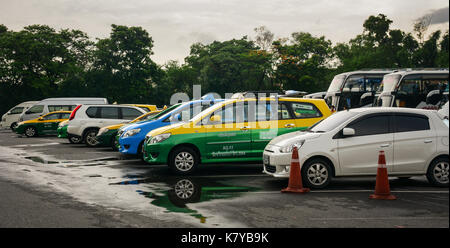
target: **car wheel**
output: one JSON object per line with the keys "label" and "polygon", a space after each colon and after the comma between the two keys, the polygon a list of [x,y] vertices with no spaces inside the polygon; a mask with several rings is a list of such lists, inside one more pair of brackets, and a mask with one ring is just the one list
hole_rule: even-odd
{"label": "car wheel", "polygon": [[111,146],[113,151],[118,151],[118,141],[116,140],[116,136],[113,136],[111,142]]}
{"label": "car wheel", "polygon": [[426,175],[429,182],[434,185],[442,187],[448,187],[449,185],[449,159],[447,158],[440,158],[435,160],[434,160],[429,167],[427,171],[427,175]]}
{"label": "car wheel", "polygon": [[179,147],[170,153],[168,163],[171,170],[177,174],[185,175],[193,172],[196,168],[199,162],[199,157],[196,151],[193,149],[189,147]]}
{"label": "car wheel", "polygon": [[10,128],[13,132],[14,130],[17,126],[17,124],[18,123],[14,122],[10,125]]}
{"label": "car wheel", "polygon": [[37,136],[37,131],[35,127],[29,126],[31,127],[27,127],[25,130],[25,135],[28,137],[32,137]]}
{"label": "car wheel", "polygon": [[97,129],[90,129],[85,132],[84,137],[85,144],[90,147],[94,147],[98,145],[99,142],[96,139],[96,138],[98,131]]}
{"label": "car wheel", "polygon": [[75,136],[69,136],[68,138],[69,142],[73,144],[77,144],[81,143],[82,140],[81,137]]}
{"label": "car wheel", "polygon": [[332,175],[331,167],[328,162],[322,159],[316,158],[318,159],[313,159],[307,162],[302,168],[302,176],[303,182],[306,186],[306,187],[318,189],[324,188],[330,183]]}

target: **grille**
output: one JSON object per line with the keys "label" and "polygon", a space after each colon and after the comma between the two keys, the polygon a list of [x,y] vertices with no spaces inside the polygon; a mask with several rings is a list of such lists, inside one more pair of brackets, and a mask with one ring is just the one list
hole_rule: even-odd
{"label": "grille", "polygon": [[275,173],[276,171],[276,166],[269,165],[265,165],[265,168],[267,172],[271,173]]}

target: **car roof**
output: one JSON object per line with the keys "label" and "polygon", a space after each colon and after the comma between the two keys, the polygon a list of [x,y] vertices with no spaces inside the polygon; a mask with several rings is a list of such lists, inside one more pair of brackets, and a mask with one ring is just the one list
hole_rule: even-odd
{"label": "car roof", "polygon": [[387,75],[400,75],[402,76],[414,74],[426,74],[430,75],[443,74],[448,74],[450,70],[446,69],[436,69],[434,70],[405,70],[394,72]]}
{"label": "car roof", "polygon": [[[358,113],[379,113],[383,112],[400,113],[406,113],[421,114],[425,114],[425,115],[429,113],[438,112],[435,110],[429,110],[412,108],[408,108],[390,107],[368,107],[366,108],[354,108],[349,110],[348,111]],[[341,110],[343,111],[347,111],[347,110]]]}
{"label": "car roof", "polygon": [[340,76],[344,75],[346,76],[358,74],[388,74],[394,72],[394,70],[390,69],[375,69],[371,70],[360,70],[348,72],[341,73],[335,76]]}

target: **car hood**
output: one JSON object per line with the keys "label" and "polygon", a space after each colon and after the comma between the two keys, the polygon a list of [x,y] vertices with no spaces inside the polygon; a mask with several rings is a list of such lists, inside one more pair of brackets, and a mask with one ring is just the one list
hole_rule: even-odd
{"label": "car hood", "polygon": [[319,137],[323,134],[321,133],[314,133],[310,132],[296,131],[298,132],[294,132],[281,135],[273,139],[269,142],[269,145],[274,146],[278,146],[280,147],[291,144],[296,141],[303,140],[307,140],[314,139]]}
{"label": "car hood", "polygon": [[170,125],[163,127],[158,128],[153,130],[148,133],[148,135],[153,136],[160,135],[158,134],[166,133],[171,130],[175,129],[187,124],[188,125],[189,125],[189,121],[188,123],[184,122],[180,122],[180,123]]}

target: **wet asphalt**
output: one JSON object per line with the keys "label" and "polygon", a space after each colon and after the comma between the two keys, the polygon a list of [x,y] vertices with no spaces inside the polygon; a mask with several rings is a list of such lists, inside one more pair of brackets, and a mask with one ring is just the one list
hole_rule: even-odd
{"label": "wet asphalt", "polygon": [[137,157],[123,156],[107,147],[89,148],[82,144],[74,145],[65,140],[50,136],[30,138],[20,137],[7,130],[0,130],[0,227],[308,227],[328,228],[333,227],[368,228],[375,227],[401,228],[416,227],[449,227],[449,189],[431,186],[423,176],[403,180],[391,177],[390,184],[392,192],[398,199],[394,201],[369,200],[369,195],[373,193],[376,177],[335,178],[327,189],[314,191],[303,195],[283,194],[279,191],[287,186],[288,180],[275,178],[262,174],[262,166],[258,164],[236,164],[202,165],[193,175],[184,177],[172,175],[166,165],[148,165]]}

